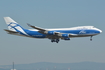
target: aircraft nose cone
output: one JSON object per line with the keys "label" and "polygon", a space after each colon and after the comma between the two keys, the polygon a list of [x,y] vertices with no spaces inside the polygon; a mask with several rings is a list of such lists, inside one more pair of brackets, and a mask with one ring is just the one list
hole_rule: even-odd
{"label": "aircraft nose cone", "polygon": [[102,30],[99,29],[99,32],[102,33]]}
{"label": "aircraft nose cone", "polygon": [[97,28],[96,31],[96,33],[100,34],[101,32],[102,34],[102,30],[101,30]]}

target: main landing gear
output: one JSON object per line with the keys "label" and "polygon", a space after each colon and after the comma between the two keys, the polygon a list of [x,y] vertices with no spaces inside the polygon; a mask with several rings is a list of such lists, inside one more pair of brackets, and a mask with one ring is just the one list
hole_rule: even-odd
{"label": "main landing gear", "polygon": [[92,41],[92,35],[90,38],[90,41]]}
{"label": "main landing gear", "polygon": [[55,42],[58,43],[59,41],[59,39],[51,39],[51,42]]}

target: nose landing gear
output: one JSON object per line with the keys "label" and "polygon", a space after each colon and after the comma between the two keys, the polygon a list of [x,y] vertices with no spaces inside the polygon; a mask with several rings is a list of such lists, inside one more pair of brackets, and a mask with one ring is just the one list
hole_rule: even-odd
{"label": "nose landing gear", "polygon": [[92,35],[90,38],[90,41],[92,41]]}

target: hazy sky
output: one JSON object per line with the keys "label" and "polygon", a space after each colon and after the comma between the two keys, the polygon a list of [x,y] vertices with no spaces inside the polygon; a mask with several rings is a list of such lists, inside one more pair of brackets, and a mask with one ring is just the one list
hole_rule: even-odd
{"label": "hazy sky", "polygon": [[[0,33],[0,65],[5,65],[12,64],[13,61],[17,64],[33,63],[38,62],[47,62],[66,63],[70,63],[87,61],[100,62],[104,62],[105,64],[105,32],[104,34],[105,26],[105,0],[0,0]],[[104,32],[101,34],[93,37],[93,42],[92,40],[91,42],[89,37],[85,38],[73,38],[69,41],[65,41],[63,40],[58,43],[51,43],[49,39],[38,39],[23,37],[12,35],[7,34],[3,29],[7,29],[7,25],[6,25],[4,20],[3,17],[5,17],[8,16],[12,18],[17,22],[23,27],[29,29],[31,28],[29,27],[28,27],[26,23],[29,23],[36,26],[44,28],[64,28],[69,27],[82,26],[91,25],[96,27],[102,30]]]}

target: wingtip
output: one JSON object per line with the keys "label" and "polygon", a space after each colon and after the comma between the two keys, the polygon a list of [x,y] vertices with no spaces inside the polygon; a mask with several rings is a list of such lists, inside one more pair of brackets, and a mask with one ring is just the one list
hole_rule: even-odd
{"label": "wingtip", "polygon": [[27,23],[28,26],[33,26],[31,24]]}

